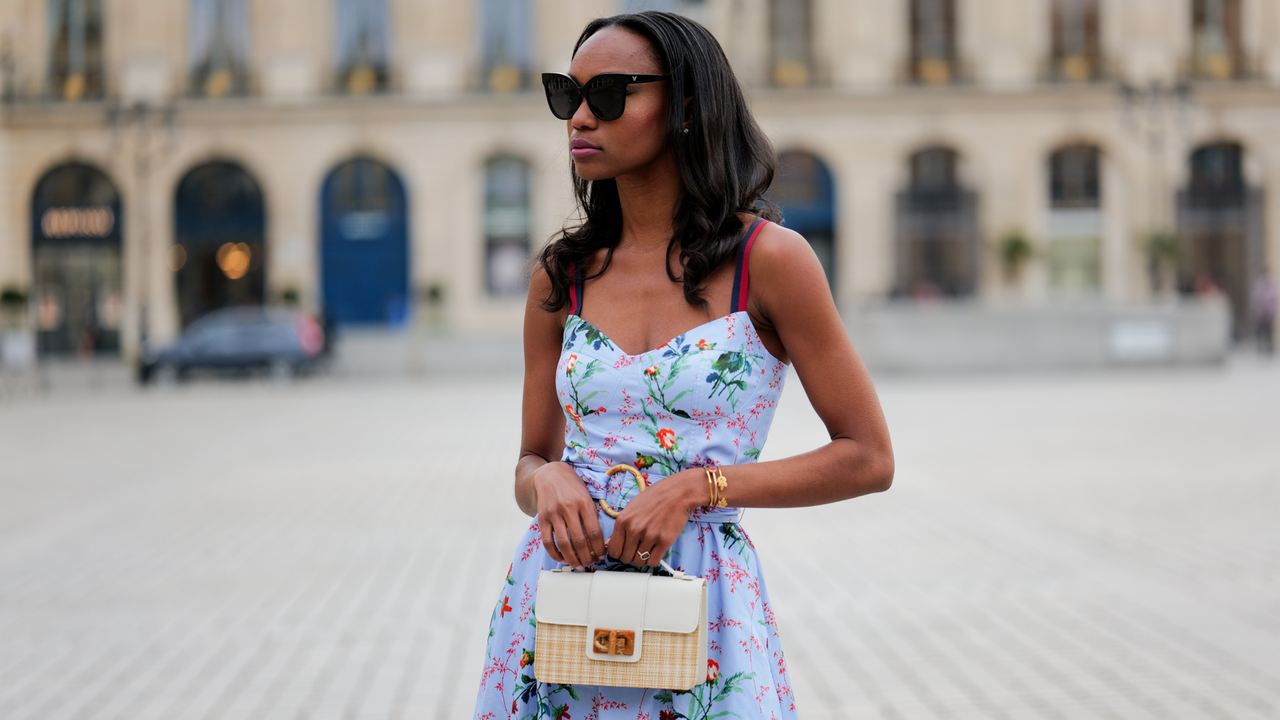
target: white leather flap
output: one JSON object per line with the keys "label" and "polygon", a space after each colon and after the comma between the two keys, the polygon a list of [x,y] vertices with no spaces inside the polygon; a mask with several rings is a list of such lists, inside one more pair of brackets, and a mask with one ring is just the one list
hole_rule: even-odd
{"label": "white leather flap", "polygon": [[679,633],[697,632],[702,600],[702,591],[707,581],[700,578],[684,579],[656,577],[648,585],[645,612],[645,630]]}
{"label": "white leather flap", "polygon": [[[594,577],[599,575],[606,585],[612,585],[612,577],[651,577],[635,573],[608,572],[588,573],[543,570],[540,576],[535,605],[535,616],[538,622],[568,625],[588,626]],[[695,632],[697,628],[705,579],[694,577],[684,579],[665,577],[652,577],[644,591],[643,622],[625,622],[627,626],[639,629],[679,633]],[[623,593],[628,581],[621,580],[617,590]]]}
{"label": "white leather flap", "polygon": [[576,625],[583,626],[587,624],[591,585],[593,573],[584,573],[543,570],[540,575],[535,602],[535,617],[538,622],[566,625]]}
{"label": "white leather flap", "polygon": [[[612,662],[639,662],[643,649],[644,622],[646,610],[647,590],[652,578],[649,574],[617,572],[597,572],[592,574],[588,615],[586,653],[591,658]],[[622,643],[626,650],[618,654],[600,651],[601,647],[609,645],[609,636],[622,636]]]}

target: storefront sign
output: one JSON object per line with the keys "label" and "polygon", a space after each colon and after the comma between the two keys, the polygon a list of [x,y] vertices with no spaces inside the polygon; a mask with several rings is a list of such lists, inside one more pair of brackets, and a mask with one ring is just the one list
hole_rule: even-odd
{"label": "storefront sign", "polygon": [[47,210],[43,213],[40,226],[44,237],[52,239],[77,237],[84,238],[104,238],[110,236],[115,227],[115,213],[111,207],[55,207]]}

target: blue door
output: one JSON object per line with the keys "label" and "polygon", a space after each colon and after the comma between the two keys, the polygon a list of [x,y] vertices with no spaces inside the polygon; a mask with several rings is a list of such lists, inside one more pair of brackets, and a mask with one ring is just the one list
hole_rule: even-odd
{"label": "blue door", "polygon": [[327,177],[322,188],[321,249],[321,274],[324,311],[331,322],[341,325],[358,324],[400,326],[407,320],[409,308],[409,275],[406,196],[403,185],[395,173],[384,164],[370,158],[356,158],[339,165]]}
{"label": "blue door", "polygon": [[768,195],[779,207],[783,215],[783,225],[801,234],[811,245],[825,270],[829,284],[834,291],[836,262],[834,185],[831,172],[820,159],[807,153],[794,151],[782,153],[779,158],[779,169]]}

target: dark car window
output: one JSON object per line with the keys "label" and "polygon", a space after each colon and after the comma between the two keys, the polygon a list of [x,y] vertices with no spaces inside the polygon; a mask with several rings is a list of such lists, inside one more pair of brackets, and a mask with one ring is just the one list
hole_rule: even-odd
{"label": "dark car window", "polygon": [[218,323],[209,325],[196,329],[191,340],[191,349],[200,355],[223,354],[234,352],[240,343],[238,338],[239,330],[236,326]]}

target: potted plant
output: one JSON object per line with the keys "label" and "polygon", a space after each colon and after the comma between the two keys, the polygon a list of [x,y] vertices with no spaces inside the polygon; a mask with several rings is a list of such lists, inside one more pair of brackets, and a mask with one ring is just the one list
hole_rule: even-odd
{"label": "potted plant", "polygon": [[0,290],[0,326],[4,329],[15,329],[25,325],[25,313],[27,305],[27,293],[17,285],[7,285]]}
{"label": "potted plant", "polygon": [[1177,235],[1171,231],[1163,230],[1157,230],[1146,233],[1142,241],[1142,247],[1147,256],[1149,278],[1153,295],[1159,295],[1166,286],[1165,278],[1167,273],[1171,278],[1181,253],[1181,249]]}
{"label": "potted plant", "polygon": [[1018,280],[1024,267],[1034,254],[1034,246],[1019,230],[1012,230],[999,241],[998,250],[1006,281],[1012,284]]}
{"label": "potted plant", "polygon": [[20,286],[8,285],[0,290],[0,367],[21,369],[30,367],[34,363],[35,351],[34,337],[27,326],[27,310],[28,295]]}

